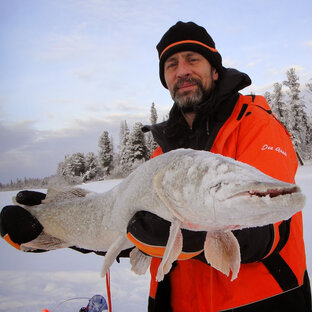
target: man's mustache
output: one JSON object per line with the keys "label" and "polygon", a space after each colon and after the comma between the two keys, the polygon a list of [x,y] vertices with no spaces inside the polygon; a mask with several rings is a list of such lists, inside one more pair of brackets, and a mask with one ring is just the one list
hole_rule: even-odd
{"label": "man's mustache", "polygon": [[202,86],[202,84],[200,80],[195,78],[190,77],[187,77],[183,78],[179,78],[179,79],[176,83],[173,88],[174,93],[176,93],[181,87],[185,83],[193,83],[200,87]]}

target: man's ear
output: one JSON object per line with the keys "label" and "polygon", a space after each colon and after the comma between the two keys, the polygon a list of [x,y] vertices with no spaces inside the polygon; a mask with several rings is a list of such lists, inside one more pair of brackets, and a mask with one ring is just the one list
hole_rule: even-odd
{"label": "man's ear", "polygon": [[217,81],[219,77],[219,74],[215,68],[212,68],[212,77],[214,81]]}

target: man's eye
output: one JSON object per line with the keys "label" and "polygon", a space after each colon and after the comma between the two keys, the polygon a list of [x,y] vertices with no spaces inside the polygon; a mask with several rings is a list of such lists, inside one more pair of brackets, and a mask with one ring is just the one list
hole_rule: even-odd
{"label": "man's eye", "polygon": [[166,67],[166,68],[170,69],[168,68],[172,68],[177,64],[174,62],[170,63],[168,63]]}

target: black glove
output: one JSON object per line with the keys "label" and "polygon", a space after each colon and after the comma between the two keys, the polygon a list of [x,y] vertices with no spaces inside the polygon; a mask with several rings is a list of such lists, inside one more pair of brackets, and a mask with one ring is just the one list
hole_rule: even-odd
{"label": "black glove", "polygon": [[41,204],[42,200],[43,200],[46,198],[46,194],[40,192],[24,190],[25,191],[20,191],[16,196],[16,202],[23,205],[32,206]]}
{"label": "black glove", "polygon": [[[159,257],[163,256],[169,235],[169,231],[171,223],[168,221],[163,219],[156,215],[146,211],[138,211],[132,218],[128,224],[127,231],[128,239],[138,248],[143,252],[151,256]],[[273,225],[267,225],[261,227],[249,228],[233,231],[234,236],[236,237],[240,246],[241,256],[241,263],[248,263],[258,261],[265,257],[271,248],[274,237],[274,230]],[[178,259],[186,259],[190,258],[197,259],[205,263],[207,263],[203,250],[206,237],[206,232],[202,231],[193,231],[182,229],[183,243],[182,253],[180,255]]]}
{"label": "black glove", "polygon": [[[36,238],[42,232],[43,228],[39,221],[33,216],[25,209],[19,206],[15,205],[10,205],[3,208],[0,214],[0,232],[2,237],[9,243],[16,248],[19,249],[21,244],[26,243]],[[42,193],[38,192],[30,191],[20,191],[16,196],[16,201],[21,204],[31,206],[40,204],[46,195]],[[32,250],[32,252],[42,252],[45,250]]]}
{"label": "black glove", "polygon": [[[2,237],[9,243],[16,248],[19,249],[21,244],[26,243],[36,238],[42,232],[43,228],[39,221],[26,210],[20,206],[12,205],[10,206],[5,206],[2,210],[0,216],[0,232]],[[37,250],[38,253],[42,250]]]}
{"label": "black glove", "polygon": [[[143,252],[151,256],[159,257],[163,256],[169,235],[169,231],[171,223],[152,213],[145,211],[138,211],[128,223],[127,232],[128,239]],[[191,231],[182,229],[183,243],[182,253],[180,255],[178,259],[187,259],[196,257],[202,253],[206,236],[206,232],[200,231]]]}

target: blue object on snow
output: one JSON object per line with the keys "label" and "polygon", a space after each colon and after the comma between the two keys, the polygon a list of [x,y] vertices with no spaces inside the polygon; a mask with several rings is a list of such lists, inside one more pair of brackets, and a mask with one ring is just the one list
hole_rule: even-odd
{"label": "blue object on snow", "polygon": [[106,311],[108,310],[108,306],[106,301],[104,297],[101,295],[94,295],[89,301],[87,308],[88,308],[87,312],[101,312]]}

